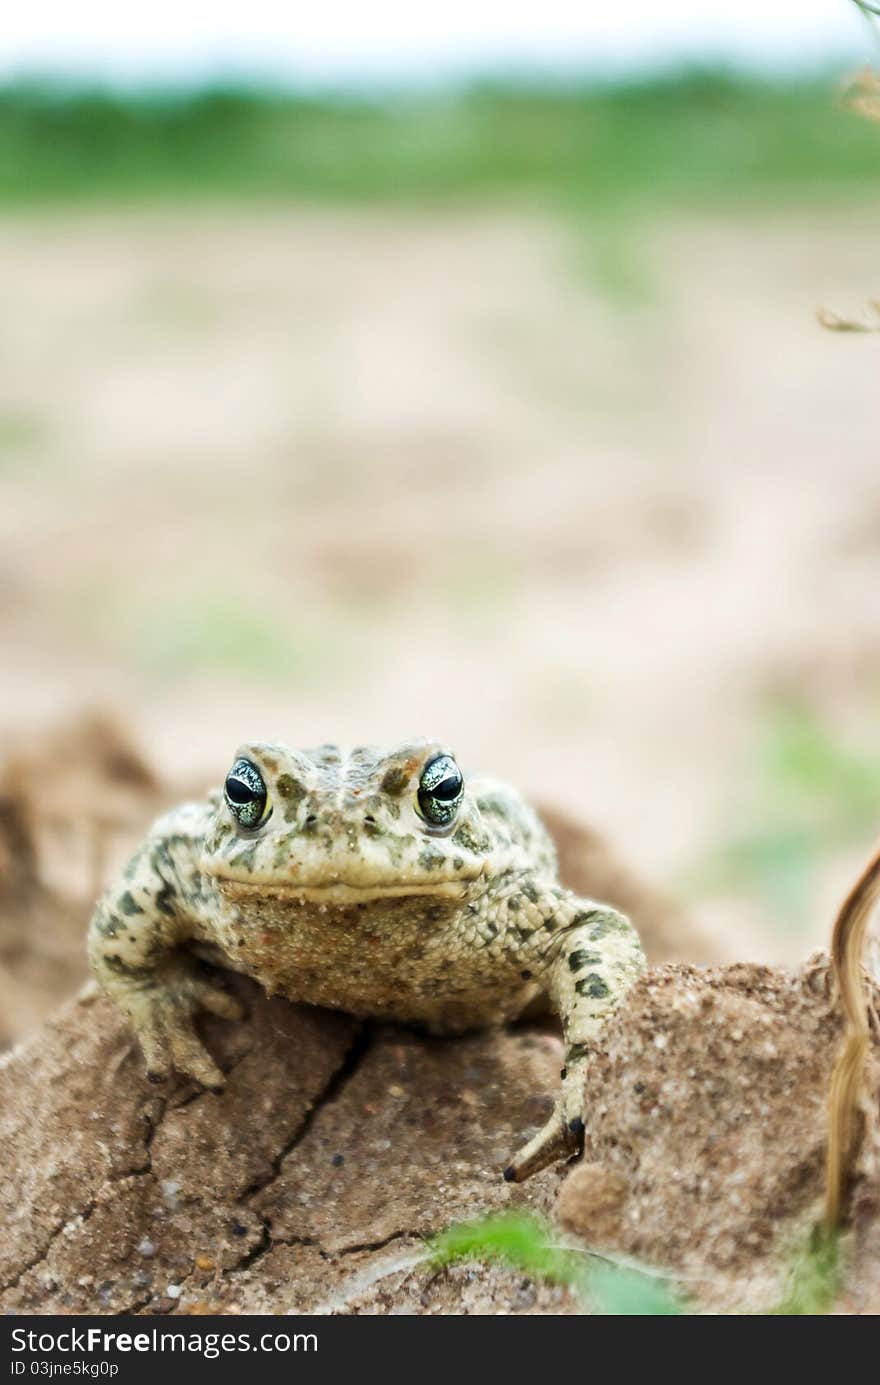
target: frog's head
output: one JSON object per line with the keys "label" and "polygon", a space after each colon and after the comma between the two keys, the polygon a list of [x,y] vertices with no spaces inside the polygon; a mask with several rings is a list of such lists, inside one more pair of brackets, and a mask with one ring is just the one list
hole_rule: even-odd
{"label": "frog's head", "polygon": [[231,896],[246,897],[255,890],[331,904],[416,895],[462,898],[479,879],[531,862],[530,839],[538,824],[521,804],[493,796],[490,786],[467,781],[451,753],[437,742],[414,741],[387,752],[364,746],[345,754],[332,745],[299,752],[276,744],[246,744],[237,751],[206,839],[201,868]]}

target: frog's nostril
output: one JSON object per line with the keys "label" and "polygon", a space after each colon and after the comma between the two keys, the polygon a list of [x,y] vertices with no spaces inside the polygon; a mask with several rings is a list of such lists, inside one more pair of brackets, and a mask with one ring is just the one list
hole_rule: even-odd
{"label": "frog's nostril", "polygon": [[305,827],[312,827],[316,824],[317,820],[317,816],[313,813],[308,815],[305,819]]}
{"label": "frog's nostril", "polygon": [[370,826],[375,826],[376,821],[373,815],[365,815],[364,821],[365,825]]}

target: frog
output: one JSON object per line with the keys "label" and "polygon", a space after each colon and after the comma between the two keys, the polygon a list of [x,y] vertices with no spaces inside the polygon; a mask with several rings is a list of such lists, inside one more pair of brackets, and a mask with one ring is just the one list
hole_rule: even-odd
{"label": "frog", "polygon": [[646,966],[640,939],[631,921],[608,903],[580,897],[560,884],[554,845],[533,806],[506,783],[462,771],[453,752],[439,741],[413,739],[389,748],[321,746],[300,751],[272,740],[239,745],[221,790],[170,810],[155,823],[120,874],[97,902],[89,930],[89,954],[94,975],[135,1030],[151,1081],[165,1082],[176,1073],[218,1092],[226,1079],[196,1030],[201,1011],[239,1022],[245,1013],[217,966],[249,976],[271,995],[448,1037],[494,1027],[549,1009],[561,1022],[564,1053],[558,1093],[546,1123],[503,1168],[503,1177],[514,1183],[582,1150],[586,1067],[602,1026]]}

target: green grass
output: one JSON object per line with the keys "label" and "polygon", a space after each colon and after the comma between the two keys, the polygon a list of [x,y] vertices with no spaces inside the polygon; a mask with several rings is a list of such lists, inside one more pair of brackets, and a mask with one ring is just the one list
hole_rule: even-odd
{"label": "green grass", "polygon": [[837,1236],[818,1229],[794,1259],[788,1284],[781,1301],[772,1311],[774,1315],[824,1315],[832,1310],[841,1285],[841,1270],[839,1240]]}
{"label": "green grass", "polygon": [[[692,1308],[674,1293],[665,1277],[614,1264],[599,1256],[553,1244],[553,1229],[549,1223],[529,1212],[515,1211],[496,1214],[474,1222],[452,1226],[429,1243],[430,1264],[436,1271],[463,1261],[499,1262],[540,1282],[565,1285],[576,1292],[588,1312],[606,1315],[670,1316],[688,1314]],[[817,1229],[792,1256],[787,1285],[778,1303],[769,1304],[761,1315],[824,1315],[832,1310],[842,1282],[838,1238]]]}
{"label": "green grass", "polygon": [[[360,97],[319,98],[241,89],[123,95],[22,83],[0,88],[0,204],[23,205],[43,202],[234,198],[403,202],[527,200],[620,209],[645,204],[741,203],[743,197],[797,198],[880,192],[880,131],[847,110],[838,99],[836,78],[780,85],[710,73],[690,73],[608,87],[581,85],[476,83],[466,88],[370,100]],[[631,268],[611,261],[604,272],[630,280]]]}
{"label": "green grass", "polygon": [[661,1278],[613,1265],[597,1257],[553,1245],[551,1227],[540,1218],[522,1211],[496,1214],[480,1221],[451,1227],[431,1242],[431,1263],[436,1270],[463,1261],[497,1261],[542,1282],[566,1285],[574,1290],[593,1311],[606,1315],[678,1315],[685,1310]]}

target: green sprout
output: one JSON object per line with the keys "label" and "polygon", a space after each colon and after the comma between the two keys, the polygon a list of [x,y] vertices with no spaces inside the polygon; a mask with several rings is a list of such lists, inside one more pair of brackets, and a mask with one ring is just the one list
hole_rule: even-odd
{"label": "green sprout", "polygon": [[840,1288],[841,1280],[840,1248],[838,1235],[818,1227],[794,1258],[787,1286],[780,1303],[772,1310],[772,1315],[824,1315],[831,1311]]}
{"label": "green sprout", "polygon": [[573,1289],[592,1311],[605,1315],[677,1316],[686,1311],[663,1280],[634,1269],[615,1265],[594,1255],[554,1245],[550,1225],[532,1213],[506,1212],[477,1221],[453,1226],[430,1242],[430,1263],[437,1270],[461,1261],[476,1260],[502,1263],[546,1283],[560,1284]]}

